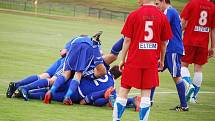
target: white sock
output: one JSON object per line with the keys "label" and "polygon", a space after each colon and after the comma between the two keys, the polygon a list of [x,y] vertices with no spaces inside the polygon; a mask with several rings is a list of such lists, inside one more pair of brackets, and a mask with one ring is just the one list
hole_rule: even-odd
{"label": "white sock", "polygon": [[188,68],[186,67],[181,67],[181,76],[184,77],[190,77],[190,73]]}
{"label": "white sock", "polygon": [[149,116],[150,110],[150,103],[151,105],[150,101],[150,97],[142,97],[141,100],[140,105],[140,109],[139,113],[140,117],[140,121],[147,121]]}
{"label": "white sock", "polygon": [[127,103],[127,99],[122,99],[124,98],[117,97],[115,103],[114,104],[113,117],[113,121],[119,121],[125,109],[125,107]]}
{"label": "white sock", "polygon": [[203,77],[202,72],[195,72],[194,75],[193,82],[192,82],[195,86],[200,87],[202,83]]}

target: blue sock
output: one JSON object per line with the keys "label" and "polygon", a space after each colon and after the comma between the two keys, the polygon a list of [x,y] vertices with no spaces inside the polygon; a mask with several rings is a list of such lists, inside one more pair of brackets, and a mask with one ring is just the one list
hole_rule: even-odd
{"label": "blue sock", "polygon": [[190,77],[183,77],[184,81],[185,80],[190,84],[192,84],[192,81]]}
{"label": "blue sock", "polygon": [[65,96],[65,98],[70,98],[70,97],[77,89],[79,85],[80,81],[81,80],[74,79],[74,77],[70,83],[70,85],[67,92]]}
{"label": "blue sock", "polygon": [[27,90],[37,89],[47,87],[49,86],[49,82],[48,79],[42,79],[40,80],[34,81],[34,82],[24,86],[23,87]]}
{"label": "blue sock", "polygon": [[108,99],[103,98],[99,98],[95,100],[93,104],[94,106],[98,106],[99,107],[103,106],[108,103]]}
{"label": "blue sock", "polygon": [[50,90],[52,92],[50,93],[55,93],[60,86],[65,83],[66,79],[63,75],[62,75],[58,76],[58,77],[52,86]]}
{"label": "blue sock", "polygon": [[185,93],[186,88],[185,90],[185,85],[183,81],[184,80],[182,80],[178,81],[178,83],[176,85],[177,90],[180,101],[182,107],[187,107],[186,98],[185,94],[186,92]]}
{"label": "blue sock", "polygon": [[46,93],[48,90],[48,88],[40,88],[38,89],[30,90],[29,93],[33,93],[44,92]]}
{"label": "blue sock", "polygon": [[126,108],[134,108],[133,101],[134,103],[134,99],[132,98],[128,98],[127,101]]}
{"label": "blue sock", "polygon": [[39,92],[35,93],[29,93],[28,95],[30,99],[36,99],[43,100],[46,93],[47,92]]}
{"label": "blue sock", "polygon": [[140,121],[147,121],[149,116],[150,110],[150,105],[151,105],[150,101],[150,97],[141,97],[140,108],[139,113],[139,117]]}
{"label": "blue sock", "polygon": [[157,87],[152,87],[154,88],[151,88],[150,101],[154,101],[153,100],[155,89]]}
{"label": "blue sock", "polygon": [[113,46],[111,50],[111,53],[115,54],[113,55],[118,55],[119,53],[122,49],[123,44],[124,40],[123,36],[121,39],[116,42]]}
{"label": "blue sock", "polygon": [[196,98],[198,93],[200,89],[200,87],[197,87],[197,86],[193,84],[194,88],[194,91],[193,98]]}
{"label": "blue sock", "polygon": [[33,82],[39,79],[38,75],[32,75],[28,77],[26,77],[26,78],[15,83],[16,89],[20,86],[21,86],[32,83]]}

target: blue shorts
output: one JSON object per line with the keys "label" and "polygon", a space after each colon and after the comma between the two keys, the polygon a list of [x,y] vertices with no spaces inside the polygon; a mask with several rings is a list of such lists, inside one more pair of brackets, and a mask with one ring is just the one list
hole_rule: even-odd
{"label": "blue shorts", "polygon": [[44,72],[47,73],[48,73],[51,78],[53,75],[54,75],[61,64],[63,62],[61,61],[65,59],[63,58],[61,58],[56,61],[56,62],[51,65],[47,71]]}
{"label": "blue shorts", "polygon": [[93,47],[90,45],[86,43],[78,43],[80,44],[75,44],[71,45],[71,47],[69,53],[67,54],[63,69],[64,71],[68,71],[71,70],[69,71],[83,72],[89,65],[92,62],[93,58]]}
{"label": "blue shorts", "polygon": [[182,55],[177,53],[166,53],[164,65],[164,67],[163,71],[167,68],[171,74],[173,78],[174,77],[180,77],[181,75],[181,59]]}

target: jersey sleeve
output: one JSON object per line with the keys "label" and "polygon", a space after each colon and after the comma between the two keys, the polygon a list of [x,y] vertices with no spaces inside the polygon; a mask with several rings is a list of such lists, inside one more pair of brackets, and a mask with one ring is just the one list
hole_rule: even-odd
{"label": "jersey sleeve", "polygon": [[165,41],[171,39],[172,35],[172,33],[171,28],[166,16],[164,14],[163,19],[163,21],[164,23],[162,27],[161,37],[161,41]]}
{"label": "jersey sleeve", "polygon": [[185,7],[183,9],[181,13],[180,17],[186,20],[187,20],[190,15],[190,10],[192,6],[191,2],[187,3]]}
{"label": "jersey sleeve", "polygon": [[130,13],[132,14],[128,14],[130,15],[128,16],[126,21],[121,32],[121,34],[122,34],[126,37],[131,38],[133,34],[133,25],[134,19],[133,14],[135,13]]}

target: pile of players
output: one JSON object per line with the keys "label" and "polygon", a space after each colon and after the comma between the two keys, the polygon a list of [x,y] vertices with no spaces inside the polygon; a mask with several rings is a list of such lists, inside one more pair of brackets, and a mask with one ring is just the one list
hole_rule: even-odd
{"label": "pile of players", "polygon": [[[110,53],[106,55],[101,55],[100,50],[100,36],[102,32],[98,32],[92,37],[84,35],[79,36],[71,40],[60,53],[63,56],[44,73],[39,75],[33,75],[27,78],[17,82],[11,82],[8,88],[7,97],[11,97],[17,89],[18,90],[17,97],[22,96],[27,102],[29,98],[42,99],[47,104],[51,103],[51,100],[60,101],[66,105],[70,105],[74,103],[86,104],[90,104],[98,106],[102,106],[108,103],[113,106],[113,121],[120,121],[122,115],[126,106],[133,104],[139,112],[140,121],[147,121],[152,103],[155,89],[159,84],[158,71],[163,71],[168,69],[175,83],[179,98],[180,104],[173,109],[177,111],[189,111],[187,102],[196,103],[198,94],[202,81],[202,66],[207,63],[208,58],[213,57],[215,52],[215,6],[211,1],[205,0],[190,0],[186,5],[180,16],[177,10],[171,6],[170,0],[137,0],[141,7],[129,14],[121,33],[125,36],[115,43]],[[129,91],[133,87],[140,89],[141,96],[127,99]],[[112,62],[116,60],[121,49],[122,59],[119,66],[108,67]],[[122,71],[121,85],[117,94],[114,88],[114,80],[121,76]],[[189,64],[194,64],[194,75],[192,82],[188,68]],[[208,50],[209,38],[209,34],[211,34],[211,46]],[[184,31],[184,37],[182,41],[182,31]]]}

